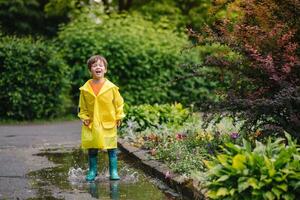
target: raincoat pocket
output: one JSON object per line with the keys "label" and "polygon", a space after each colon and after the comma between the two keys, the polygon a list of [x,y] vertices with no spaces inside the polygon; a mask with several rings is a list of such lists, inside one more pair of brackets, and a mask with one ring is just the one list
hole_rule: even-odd
{"label": "raincoat pocket", "polygon": [[93,141],[93,138],[92,129],[84,125],[82,125],[82,136],[81,134],[82,147],[86,147],[91,145]]}
{"label": "raincoat pocket", "polygon": [[116,123],[114,122],[101,122],[104,129],[113,129],[116,125]]}

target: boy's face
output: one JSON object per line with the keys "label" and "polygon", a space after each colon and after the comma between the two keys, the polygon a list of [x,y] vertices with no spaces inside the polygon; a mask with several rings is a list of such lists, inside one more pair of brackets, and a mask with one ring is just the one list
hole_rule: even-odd
{"label": "boy's face", "polygon": [[92,64],[91,69],[92,70],[90,70],[94,79],[100,79],[104,77],[104,75],[107,71],[107,70],[104,64],[101,60],[97,60],[96,62]]}

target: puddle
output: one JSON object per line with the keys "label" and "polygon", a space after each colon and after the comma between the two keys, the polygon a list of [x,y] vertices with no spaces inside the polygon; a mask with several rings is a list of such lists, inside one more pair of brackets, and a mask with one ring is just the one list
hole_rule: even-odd
{"label": "puddle", "polygon": [[[44,199],[74,199],[74,196],[69,198],[67,197],[71,195],[76,195],[77,199],[84,199],[82,195],[87,195],[91,198],[101,199],[126,200],[143,200],[147,199],[156,200],[168,200],[179,199],[178,195],[170,190],[165,186],[161,187],[162,183],[147,176],[140,170],[135,168],[127,162],[125,162],[126,156],[121,153],[118,155],[119,161],[119,174],[122,180],[116,181],[109,181],[108,162],[108,157],[106,152],[99,152],[98,157],[98,175],[94,183],[87,183],[85,180],[86,169],[88,168],[88,161],[87,154],[78,148],[70,152],[49,151],[37,154],[39,156],[45,156],[58,166],[49,168],[45,168],[37,171],[31,172],[26,176],[30,177],[32,189],[35,189],[37,193],[36,198],[30,198],[31,200]],[[158,187],[163,188],[164,191],[160,190]]]}

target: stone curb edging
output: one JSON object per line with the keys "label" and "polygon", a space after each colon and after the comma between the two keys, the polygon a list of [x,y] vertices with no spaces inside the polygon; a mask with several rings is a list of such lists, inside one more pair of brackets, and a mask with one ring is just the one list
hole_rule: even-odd
{"label": "stone curb edging", "polygon": [[183,199],[195,199],[200,200],[205,199],[204,195],[198,190],[193,186],[193,181],[176,173],[172,173],[170,169],[164,164],[155,160],[150,160],[147,151],[132,146],[127,142],[123,139],[119,138],[118,141],[118,146],[121,151],[125,153],[140,165],[142,166],[142,170],[147,174],[151,176],[159,179],[165,183],[171,188],[173,189],[183,197]]}

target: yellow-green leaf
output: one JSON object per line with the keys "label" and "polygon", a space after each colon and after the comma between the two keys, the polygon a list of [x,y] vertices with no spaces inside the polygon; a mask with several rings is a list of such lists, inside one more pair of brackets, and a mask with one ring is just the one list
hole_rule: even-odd
{"label": "yellow-green leaf", "polygon": [[218,182],[222,182],[228,179],[230,177],[228,175],[224,175],[220,177],[217,181]]}
{"label": "yellow-green leaf", "polygon": [[278,188],[286,192],[288,188],[287,184],[280,184],[276,186]]}
{"label": "yellow-green leaf", "polygon": [[237,190],[233,188],[233,190],[232,188],[229,192],[231,196],[233,196]]}
{"label": "yellow-green leaf", "polygon": [[214,167],[214,166],[213,162],[205,160],[203,161],[205,165],[208,169],[210,169]]}
{"label": "yellow-green leaf", "polygon": [[265,156],[264,157],[265,165],[268,169],[269,176],[272,177],[275,175],[276,171],[274,168],[274,166],[270,159]]}
{"label": "yellow-green leaf", "polygon": [[255,189],[258,189],[259,188],[258,185],[258,181],[254,178],[248,178],[247,182],[249,182],[247,183]]}
{"label": "yellow-green leaf", "polygon": [[274,200],[275,198],[275,196],[272,192],[268,191],[262,195],[265,197],[263,198],[269,200]]}
{"label": "yellow-green leaf", "polygon": [[218,197],[225,196],[229,194],[229,192],[227,188],[222,187],[220,188],[219,188],[216,194]]}
{"label": "yellow-green leaf", "polygon": [[276,196],[277,200],[278,198],[279,200],[282,193],[282,191],[274,187],[273,186],[272,191]]}
{"label": "yellow-green leaf", "polygon": [[246,158],[245,156],[241,154],[236,154],[238,155],[234,156],[232,166],[234,169],[243,170],[245,167],[244,163],[246,162]]}
{"label": "yellow-green leaf", "polygon": [[217,156],[218,161],[224,166],[228,164],[227,163],[228,156],[223,154],[221,154]]}
{"label": "yellow-green leaf", "polygon": [[212,199],[218,199],[219,198],[216,193],[216,191],[209,190],[207,194],[209,198],[210,197]]}

